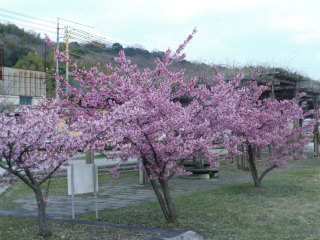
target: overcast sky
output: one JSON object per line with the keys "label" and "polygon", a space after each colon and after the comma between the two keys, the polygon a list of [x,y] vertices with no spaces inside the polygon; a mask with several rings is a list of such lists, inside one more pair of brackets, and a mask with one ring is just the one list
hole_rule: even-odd
{"label": "overcast sky", "polygon": [[[0,0],[1,8],[56,22],[57,17],[63,18],[92,26],[95,29],[80,27],[86,31],[96,33],[114,41],[127,45],[139,44],[150,50],[159,50],[164,51],[169,48],[175,50],[192,31],[197,26],[198,32],[186,50],[188,60],[205,62],[212,64],[224,64],[237,66],[262,64],[274,67],[284,67],[308,76],[316,80],[320,80],[320,0],[199,0],[195,1],[179,0],[131,0],[94,0],[88,1],[56,0],[52,1],[42,0],[25,1],[21,0]],[[10,19],[4,16],[9,14],[0,11],[0,18],[2,22]],[[48,24],[47,27],[55,27]]]}

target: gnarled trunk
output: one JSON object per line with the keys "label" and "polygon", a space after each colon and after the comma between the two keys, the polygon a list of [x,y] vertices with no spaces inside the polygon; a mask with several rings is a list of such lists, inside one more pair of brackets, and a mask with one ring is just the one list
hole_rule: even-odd
{"label": "gnarled trunk", "polygon": [[162,190],[164,196],[168,211],[169,215],[169,222],[177,222],[177,216],[174,205],[171,199],[168,183],[168,181],[159,179],[159,180]]}
{"label": "gnarled trunk", "polygon": [[47,237],[51,235],[51,233],[48,228],[47,223],[46,215],[45,210],[46,205],[44,200],[43,197],[43,195],[40,186],[35,186],[33,189],[35,193],[36,197],[37,205],[38,209],[39,227],[39,235],[46,237]]}
{"label": "gnarled trunk", "polygon": [[155,193],[161,207],[161,209],[165,217],[168,222],[173,222],[173,223],[177,222],[177,216],[174,205],[171,199],[169,190],[168,181],[166,180],[158,180],[161,186],[161,189],[163,194],[160,192],[155,180],[154,180],[150,177],[151,175],[150,169],[146,168],[146,170],[147,174]]}
{"label": "gnarled trunk", "polygon": [[250,167],[250,168],[252,175],[254,181],[255,187],[260,187],[262,180],[266,174],[275,168],[277,168],[277,165],[273,165],[266,169],[264,171],[259,178],[255,162],[255,152],[251,144],[248,144],[247,153],[248,151],[248,160]]}
{"label": "gnarled trunk", "polygon": [[255,163],[255,155],[254,150],[251,144],[248,144],[247,150],[248,154],[248,161],[250,166],[250,170],[252,175],[255,186],[256,187],[260,187],[261,182],[260,181]]}

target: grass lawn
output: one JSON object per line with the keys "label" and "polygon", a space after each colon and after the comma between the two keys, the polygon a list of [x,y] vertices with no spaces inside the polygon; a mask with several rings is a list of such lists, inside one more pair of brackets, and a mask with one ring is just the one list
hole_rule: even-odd
{"label": "grass lawn", "polygon": [[[283,170],[275,170],[268,174],[260,189],[253,187],[254,183],[223,188],[206,192],[200,192],[187,196],[173,197],[179,216],[179,222],[175,224],[169,224],[165,221],[159,206],[157,202],[142,204],[114,210],[108,209],[104,211],[99,211],[100,221],[110,223],[116,223],[129,225],[169,229],[192,230],[207,237],[214,239],[314,239],[320,239],[320,159],[309,158],[305,161],[296,161],[293,168],[289,171]],[[50,222],[50,228],[55,235],[49,239],[145,239],[147,235],[116,229],[110,229],[66,223]],[[0,216],[0,239],[42,239],[36,236],[37,230],[37,220],[21,218]],[[12,206],[12,200],[17,194],[22,195],[30,190],[22,183],[16,183],[0,197],[0,209],[9,210]],[[51,182],[50,194],[66,190],[67,184],[66,180],[55,180]],[[81,215],[80,219],[96,221],[94,213]],[[136,179],[136,173],[121,174],[121,178],[129,178]],[[105,180],[113,177],[110,175],[99,176],[99,181],[102,185]]]}
{"label": "grass lawn", "polygon": [[100,227],[68,223],[63,223],[59,222],[49,221],[49,227],[53,234],[50,238],[43,238],[37,235],[38,231],[38,223],[36,219],[31,219],[14,217],[2,216],[0,214],[0,240],[32,240],[43,239],[58,240],[62,239],[75,240],[102,239],[115,240],[140,240],[145,239],[153,235],[143,233],[127,231],[122,229],[115,229]]}
{"label": "grass lawn", "polygon": [[[130,225],[150,227],[156,227],[168,229],[177,229],[192,230],[198,233],[213,239],[309,239],[320,239],[320,167],[295,171],[283,171],[272,178],[265,179],[260,189],[253,187],[253,184],[235,186],[206,192],[201,192],[188,196],[183,196],[174,198],[175,205],[179,214],[179,223],[174,225],[166,223],[159,206],[157,202],[143,204],[115,210],[107,210],[99,212],[100,221],[111,223],[118,223]],[[94,214],[87,214],[80,217],[85,220],[95,220]]]}
{"label": "grass lawn", "polygon": [[[57,222],[53,221],[49,221],[49,227],[53,234],[53,236],[47,239],[73,239],[77,240],[98,239],[107,239],[114,240],[125,239],[129,240],[134,239],[144,239],[153,236],[149,234],[129,231],[121,229],[115,229],[84,225]],[[7,216],[0,215],[0,240],[11,240],[22,239],[26,240],[43,239],[37,235],[38,231],[38,223],[36,219],[31,219]],[[4,194],[0,196],[0,210],[9,210],[13,208],[15,203],[12,200],[18,195],[28,194],[33,193],[32,190],[23,183],[19,182],[13,184]],[[56,193],[61,191],[65,192],[67,188],[67,180],[52,180],[50,186],[50,192]],[[112,175],[101,175],[99,177],[99,181],[102,185],[105,180],[112,178]],[[136,177],[137,173],[127,173],[121,175],[122,178],[131,177]],[[45,189],[46,185],[42,187]]]}

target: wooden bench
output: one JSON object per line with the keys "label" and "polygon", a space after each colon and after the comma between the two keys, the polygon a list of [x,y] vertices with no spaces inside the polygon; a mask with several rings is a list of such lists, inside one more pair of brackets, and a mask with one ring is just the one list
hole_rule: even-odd
{"label": "wooden bench", "polygon": [[209,174],[210,178],[212,178],[216,176],[216,174],[220,171],[216,168],[210,167],[200,169],[192,167],[188,167],[184,169],[191,172],[194,174]]}
{"label": "wooden bench", "polygon": [[[191,168],[195,168],[196,164],[192,162],[186,162],[182,164],[185,166],[183,167],[187,168],[190,167]],[[210,167],[210,164],[208,163],[204,163],[203,166],[205,168]]]}

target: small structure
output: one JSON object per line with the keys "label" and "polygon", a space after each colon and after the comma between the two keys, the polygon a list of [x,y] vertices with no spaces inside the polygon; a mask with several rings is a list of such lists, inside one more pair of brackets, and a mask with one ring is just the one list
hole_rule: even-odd
{"label": "small structure", "polygon": [[39,101],[41,99],[46,96],[46,73],[44,72],[21,69],[12,68],[8,67],[0,66],[0,96],[5,98],[6,105],[8,105],[10,111],[17,111],[21,105],[36,105]]}
{"label": "small structure", "polygon": [[[307,102],[307,110],[312,110],[310,109],[319,110],[320,92],[320,82],[318,81],[312,80],[309,78],[296,73],[289,72],[282,69],[275,69],[267,74],[262,71],[259,79],[260,81],[265,78],[268,79],[272,78],[272,84],[270,87],[270,96],[271,98],[280,100],[285,99],[289,99],[296,98],[298,101],[298,97],[301,92],[305,92],[306,96],[302,100]],[[320,156],[319,155],[319,130],[318,132],[319,123],[317,123],[314,130],[314,152],[316,157]],[[297,126],[303,122],[295,122],[294,125]],[[317,117],[315,114],[313,117]]]}
{"label": "small structure", "polygon": [[193,173],[193,175],[192,176],[196,178],[201,178],[205,179],[212,178],[216,177],[219,170],[218,168],[210,167],[212,166],[201,157],[199,161],[195,161],[194,157],[192,160],[190,159],[187,161],[183,163],[184,169],[188,171]]}

